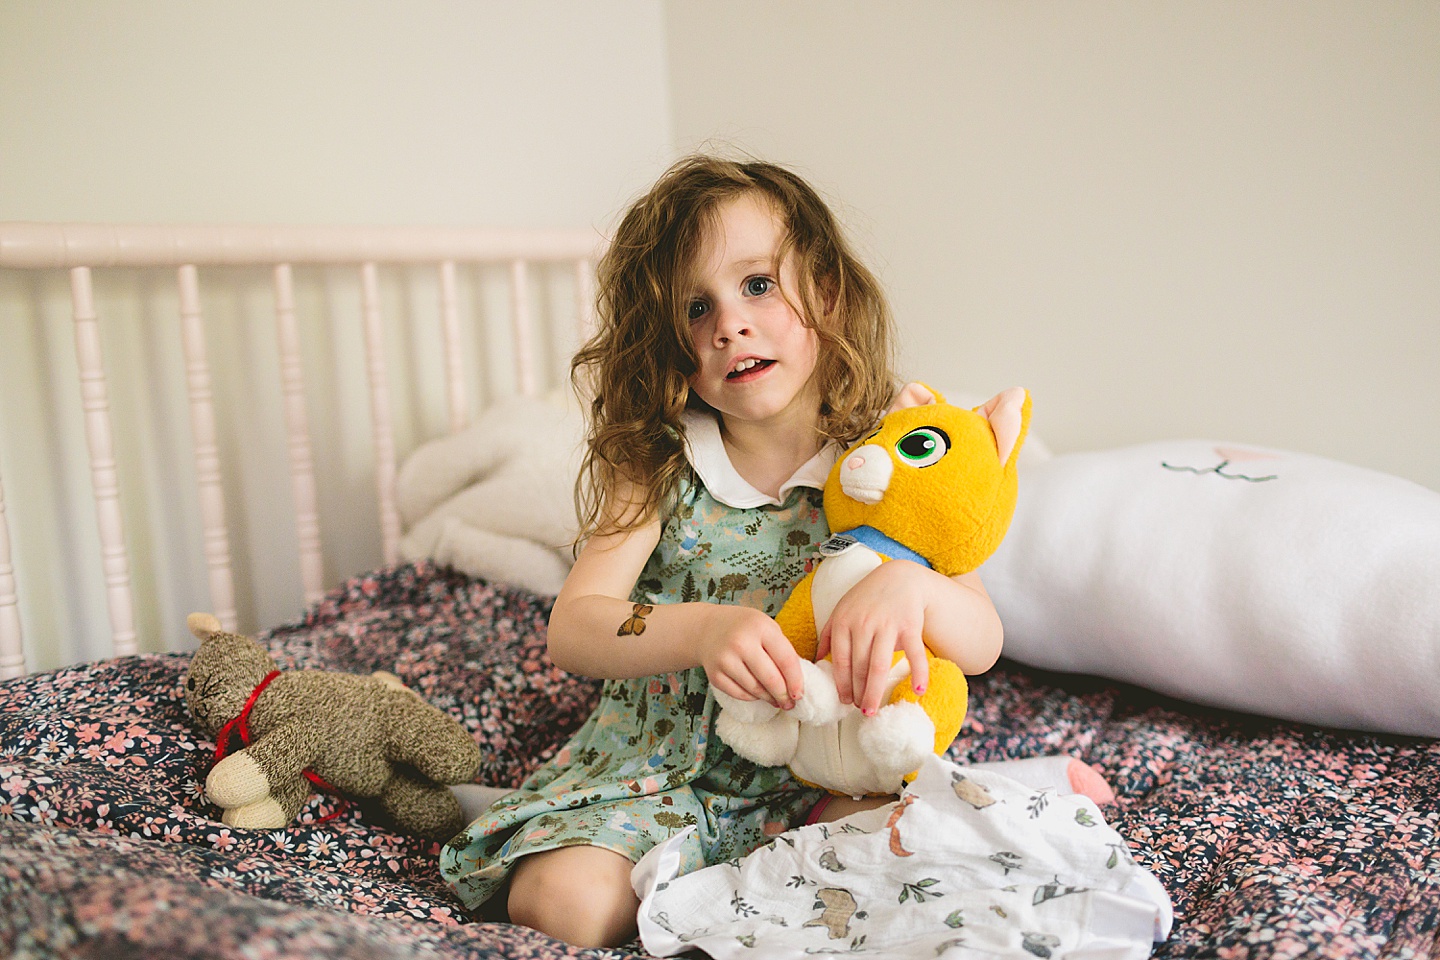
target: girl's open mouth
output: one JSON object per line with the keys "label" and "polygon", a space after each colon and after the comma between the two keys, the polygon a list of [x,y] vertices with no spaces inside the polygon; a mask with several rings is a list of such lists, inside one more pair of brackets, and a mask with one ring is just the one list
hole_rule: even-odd
{"label": "girl's open mouth", "polygon": [[737,381],[757,375],[774,364],[775,360],[763,359],[757,359],[748,366],[740,370],[733,370],[726,375],[726,381]]}

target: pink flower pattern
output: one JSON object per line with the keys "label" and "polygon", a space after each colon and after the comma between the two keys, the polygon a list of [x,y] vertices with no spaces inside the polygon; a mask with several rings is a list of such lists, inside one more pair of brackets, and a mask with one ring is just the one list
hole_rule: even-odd
{"label": "pink flower pattern", "polygon": [[[251,832],[225,827],[201,790],[214,746],[191,724],[180,692],[188,656],[176,654],[106,660],[0,684],[0,956],[221,958],[398,957],[631,960],[645,955],[636,944],[614,951],[580,951],[524,928],[468,917],[437,873],[437,846],[386,830],[362,806],[320,825],[333,800],[316,795],[291,827]],[[1162,879],[1176,904],[1176,930],[1154,953],[1159,958],[1384,958],[1434,955],[1440,913],[1440,743],[1321,729],[1202,708],[1105,681],[1043,673],[1004,662],[972,683],[971,715],[950,756],[960,762],[1067,752],[1089,761],[1108,777],[1120,799],[1104,813],[1128,842],[1132,856]],[[284,667],[393,672],[466,725],[483,749],[482,782],[513,786],[558,748],[591,712],[598,686],[554,669],[543,650],[550,601],[422,565],[406,565],[352,580],[328,595],[305,619],[262,637]]]}

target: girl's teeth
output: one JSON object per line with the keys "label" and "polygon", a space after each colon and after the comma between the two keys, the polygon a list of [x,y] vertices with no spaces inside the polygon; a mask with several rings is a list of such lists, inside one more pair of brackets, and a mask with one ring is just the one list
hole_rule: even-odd
{"label": "girl's teeth", "polygon": [[732,373],[739,374],[757,365],[759,361],[754,358],[738,362],[733,368]]}

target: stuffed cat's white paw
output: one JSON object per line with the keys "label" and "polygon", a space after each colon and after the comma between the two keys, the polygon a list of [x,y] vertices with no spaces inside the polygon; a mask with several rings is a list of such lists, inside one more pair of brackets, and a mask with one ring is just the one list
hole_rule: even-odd
{"label": "stuffed cat's white paw", "polygon": [[861,722],[857,736],[862,751],[879,772],[887,776],[893,775],[896,780],[915,771],[927,756],[934,752],[935,728],[929,717],[919,705],[911,701],[900,701],[881,708],[876,715]]}
{"label": "stuffed cat's white paw", "polygon": [[736,754],[763,766],[782,766],[788,763],[795,754],[798,745],[799,723],[787,714],[771,708],[775,714],[770,719],[758,722],[746,722],[729,709],[721,710],[716,725],[716,733]]}
{"label": "stuffed cat's white paw", "polygon": [[746,724],[760,723],[772,720],[780,709],[765,700],[740,700],[715,688],[714,695],[723,715],[728,713],[734,721]]}
{"label": "stuffed cat's white paw", "polygon": [[815,663],[802,660],[800,664],[803,682],[803,694],[790,712],[790,716],[799,723],[814,724],[826,724],[836,722],[845,714],[847,708],[840,702],[834,681],[833,664],[828,660]]}

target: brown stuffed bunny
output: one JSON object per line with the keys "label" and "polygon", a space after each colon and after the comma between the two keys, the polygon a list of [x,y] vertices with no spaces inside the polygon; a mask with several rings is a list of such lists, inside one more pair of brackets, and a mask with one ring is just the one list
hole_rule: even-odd
{"label": "brown stuffed bunny", "polygon": [[[223,631],[214,616],[196,612],[186,622],[201,644],[192,661],[185,682],[187,705],[203,730],[217,739],[219,760],[206,778],[206,796],[224,809],[223,822],[237,828],[277,828],[289,825],[309,796],[312,782],[350,797],[375,797],[401,830],[439,841],[448,840],[466,825],[458,801],[444,785],[468,782],[476,773],[480,760],[477,744],[453,718],[426,702],[390,674],[366,676],[313,670],[279,672],[272,657],[251,638]],[[226,754],[231,735],[243,737],[246,748]]]}

